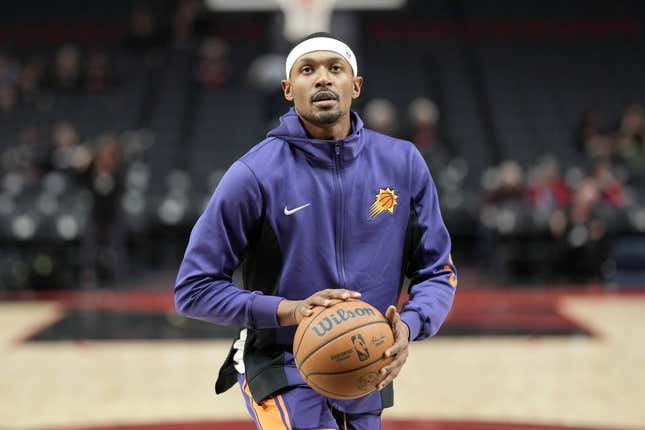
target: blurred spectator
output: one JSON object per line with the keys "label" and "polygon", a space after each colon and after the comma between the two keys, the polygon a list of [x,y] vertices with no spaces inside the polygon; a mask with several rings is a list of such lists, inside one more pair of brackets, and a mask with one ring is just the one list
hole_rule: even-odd
{"label": "blurred spectator", "polygon": [[645,144],[644,140],[645,128],[645,122],[642,105],[632,105],[627,107],[622,116],[619,128],[615,134],[615,149],[619,158],[627,164],[631,169],[641,171],[645,168]]}
{"label": "blurred spectator", "polygon": [[122,186],[121,181],[120,163],[121,153],[119,145],[115,137],[111,134],[102,134],[97,140],[97,150],[90,169],[91,181],[90,188],[94,195],[94,216],[102,220],[113,219],[116,215],[118,211],[118,197]]}
{"label": "blurred spectator", "polygon": [[20,76],[18,87],[23,102],[30,104],[36,104],[40,101],[42,80],[45,72],[45,65],[43,60],[39,57],[32,57],[25,65]]}
{"label": "blurred spectator", "polygon": [[527,206],[525,198],[526,193],[523,170],[519,164],[511,160],[505,160],[496,168],[489,169],[482,178],[484,190],[483,204],[481,210],[481,219],[484,227],[497,233],[508,234],[518,231],[527,211]]}
{"label": "blurred spectator", "polygon": [[560,172],[559,166],[557,160],[551,157],[544,157],[533,167],[527,187],[527,198],[530,206],[534,212],[534,217],[538,223],[547,222],[555,210],[567,208],[571,201],[571,192]]}
{"label": "blurred spectator", "polygon": [[83,239],[81,247],[81,259],[83,268],[82,281],[84,287],[94,287],[103,280],[115,280],[124,274],[126,232],[120,203],[123,190],[123,173],[121,167],[121,156],[119,144],[114,135],[110,134],[104,134],[98,137],[96,153],[91,165],[86,174],[86,184],[92,195],[92,205],[86,233]]}
{"label": "blurred spectator", "polygon": [[571,206],[567,211],[563,211],[563,217],[552,223],[551,230],[555,237],[561,238],[561,249],[559,259],[559,272],[575,281],[601,280],[609,254],[610,238],[626,226],[626,208],[629,203],[624,185],[614,172],[611,163],[607,160],[597,160],[594,164],[590,175],[580,181],[574,192]]}
{"label": "blurred spectator", "polygon": [[615,150],[612,138],[611,136],[601,131],[601,117],[599,111],[591,110],[584,115],[578,134],[578,142],[579,148],[584,156],[590,160],[609,160],[614,156]]}
{"label": "blurred spectator", "polygon": [[203,40],[199,51],[200,57],[197,69],[197,80],[205,87],[209,89],[215,89],[224,85],[230,75],[230,67],[227,60],[228,46],[224,40],[214,37],[208,37]]}
{"label": "blurred spectator", "polygon": [[395,135],[398,128],[397,117],[395,108],[392,102],[386,99],[380,99],[378,98],[368,101],[364,108],[364,117],[367,127],[380,133],[391,135]]}
{"label": "blurred spectator", "polygon": [[625,207],[627,203],[624,185],[615,175],[610,162],[604,160],[600,160],[595,163],[592,174],[592,178],[594,179],[599,192],[601,200],[613,208],[621,208]]}
{"label": "blurred spectator", "polygon": [[13,87],[17,82],[20,75],[20,68],[18,62],[16,61],[8,55],[0,51],[0,84],[7,84]]}
{"label": "blurred spectator", "polygon": [[164,32],[159,27],[149,2],[141,2],[132,9],[129,22],[129,27],[126,35],[123,40],[122,44],[125,49],[139,55],[145,54],[166,44]]}
{"label": "blurred spectator", "polygon": [[[540,274],[546,280],[552,279],[559,267],[562,241],[567,225],[567,212],[570,206],[572,198],[572,192],[567,183],[560,173],[558,161],[551,157],[543,157],[533,168],[528,182],[526,195],[530,211],[531,221],[534,229],[536,249],[531,252],[535,255],[530,256],[531,266],[535,267],[535,272]],[[559,239],[553,242],[553,238]]]}
{"label": "blurred spectator", "polygon": [[576,148],[583,154],[591,158],[595,158],[599,152],[603,152],[610,153],[610,147],[608,139],[605,145],[601,145],[607,148],[596,148],[600,144],[594,140],[601,136],[601,115],[597,110],[591,109],[584,113],[576,133]]}
{"label": "blurred spectator", "polygon": [[54,124],[52,132],[53,150],[51,158],[51,164],[54,169],[63,172],[69,173],[75,176],[84,172],[90,165],[92,158],[91,152],[86,145],[80,143],[76,128],[69,122],[62,121]]}
{"label": "blurred spectator", "polygon": [[480,214],[481,226],[479,233],[479,262],[483,271],[493,273],[498,280],[502,280],[508,277],[515,278],[527,273],[523,264],[527,251],[524,243],[519,235],[525,232],[528,215],[524,174],[522,167],[516,162],[512,160],[505,160],[496,168],[492,168],[486,171],[482,179],[485,192]]}
{"label": "blurred spectator", "polygon": [[11,112],[15,109],[17,102],[17,93],[16,88],[12,85],[8,83],[0,83],[0,114],[7,114]]}
{"label": "blurred spectator", "polygon": [[109,56],[105,51],[93,50],[89,53],[87,61],[86,80],[85,86],[88,93],[101,93],[110,89],[114,83],[112,69]]}
{"label": "blurred spectator", "polygon": [[614,154],[614,150],[612,140],[610,136],[605,134],[595,134],[587,140],[585,148],[585,155],[590,160],[610,160]]}
{"label": "blurred spectator", "polygon": [[420,97],[413,100],[408,107],[408,112],[410,128],[408,139],[414,143],[423,155],[432,170],[441,168],[447,164],[453,155],[445,143],[440,141],[439,134],[439,120],[440,116],[438,108],[434,102],[427,98]]}
{"label": "blurred spectator", "polygon": [[81,54],[78,48],[72,45],[68,44],[60,47],[54,59],[53,69],[49,78],[49,87],[56,90],[76,90],[80,88],[81,84]]}
{"label": "blurred spectator", "polygon": [[588,222],[591,218],[593,210],[601,201],[601,194],[596,182],[592,178],[588,178],[583,180],[575,191],[570,214],[570,220],[573,225],[580,225]]}
{"label": "blurred spectator", "polygon": [[285,78],[285,73],[284,66],[286,57],[279,54],[264,54],[255,58],[248,69],[247,75],[247,79],[250,85],[260,91],[262,98],[262,109],[263,121],[267,123],[267,128],[274,128],[276,119],[289,109],[289,105],[284,98],[282,89],[280,84],[281,80]]}
{"label": "blurred spectator", "polygon": [[602,196],[595,179],[589,178],[583,180],[575,191],[571,207],[568,213],[565,228],[558,231],[562,239],[562,250],[559,254],[557,271],[573,281],[597,280],[601,277],[603,264],[608,258],[607,226],[607,215],[602,204]]}
{"label": "blurred spectator", "polygon": [[42,132],[38,127],[30,126],[25,128],[21,131],[19,145],[8,147],[2,155],[2,169],[7,172],[11,172],[20,173],[23,178],[32,183],[38,181],[46,171],[48,167],[48,148],[42,137]]}
{"label": "blurred spectator", "polygon": [[188,48],[192,46],[196,35],[195,26],[197,19],[201,12],[203,12],[202,3],[197,0],[179,0],[172,20],[173,36],[173,45],[177,48]]}
{"label": "blurred spectator", "polygon": [[521,204],[524,200],[525,191],[524,176],[523,170],[517,162],[510,160],[505,160],[500,165],[496,174],[496,178],[493,179],[489,186],[486,196],[486,202],[493,204],[503,204],[508,203]]}
{"label": "blurred spectator", "polygon": [[411,140],[423,154],[429,151],[438,143],[438,130],[439,112],[435,103],[427,98],[417,98],[410,103],[409,110],[409,116],[411,127]]}

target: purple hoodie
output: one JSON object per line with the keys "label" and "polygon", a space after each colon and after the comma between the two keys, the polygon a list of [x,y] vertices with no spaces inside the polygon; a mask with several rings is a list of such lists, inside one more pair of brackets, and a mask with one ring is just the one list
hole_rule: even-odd
{"label": "purple hoodie", "polygon": [[[344,288],[361,292],[362,299],[384,312],[389,305],[397,303],[404,277],[410,277],[409,300],[401,310],[401,318],[410,327],[410,340],[418,340],[432,336],[439,330],[452,304],[457,281],[455,268],[450,258],[450,238],[442,219],[435,186],[422,156],[411,143],[365,129],[358,115],[352,111],[352,129],[349,137],[335,142],[308,138],[296,112],[291,109],[267,138],[233,164],[219,183],[206,209],[194,227],[176,280],[175,295],[176,306],[179,314],[221,325],[248,328],[244,354],[247,381],[254,397],[258,402],[284,387],[303,384],[293,362],[292,344],[295,327],[279,327],[276,316],[278,304],[282,299],[301,300],[325,288]],[[392,405],[391,387],[352,401],[330,401],[342,412],[363,412],[377,410]],[[231,352],[222,368],[216,388],[219,393],[236,382]],[[244,288],[232,283],[232,274],[242,264]]]}

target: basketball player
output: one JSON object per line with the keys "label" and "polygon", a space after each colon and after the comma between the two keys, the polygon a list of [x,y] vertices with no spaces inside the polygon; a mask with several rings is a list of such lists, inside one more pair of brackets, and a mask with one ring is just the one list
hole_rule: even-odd
{"label": "basketball player", "polygon": [[[220,372],[215,388],[219,394],[239,382],[248,410],[259,429],[380,429],[382,409],[393,405],[392,382],[408,358],[408,342],[433,336],[440,328],[452,304],[457,280],[450,254],[450,238],[442,220],[436,189],[423,158],[412,143],[367,130],[350,105],[360,95],[363,78],[358,75],[358,64],[350,47],[327,33],[314,33],[295,46],[287,57],[283,93],[294,107],[280,118],[280,125],[229,168],[193,229],[174,289],[178,313],[220,325],[242,327]],[[385,353],[395,360],[383,368],[375,392],[355,400],[335,400],[318,395],[304,383],[293,363],[292,343],[297,323],[310,313],[313,305],[329,305],[331,299],[360,298],[384,312],[393,329],[396,343]],[[411,279],[410,298],[399,314],[394,306],[397,302],[405,274]],[[233,271],[242,264],[244,289],[232,283]]]}

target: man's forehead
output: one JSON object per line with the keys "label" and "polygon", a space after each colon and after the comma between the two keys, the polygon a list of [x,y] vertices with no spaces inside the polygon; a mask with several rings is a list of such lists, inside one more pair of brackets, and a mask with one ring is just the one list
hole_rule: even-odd
{"label": "man's forehead", "polygon": [[319,50],[321,51],[313,51],[305,54],[298,58],[295,63],[308,62],[319,62],[338,61],[342,61],[346,63],[351,65],[346,59],[337,53],[333,51]]}
{"label": "man's forehead", "polygon": [[350,65],[354,78],[358,73],[357,62],[352,50],[342,41],[330,37],[322,36],[320,37],[313,37],[305,40],[294,47],[289,53],[285,62],[285,68],[286,78],[289,79],[292,68],[296,62],[301,61],[301,57],[308,57],[313,61],[323,61],[332,59],[336,60],[336,55],[346,62]]}

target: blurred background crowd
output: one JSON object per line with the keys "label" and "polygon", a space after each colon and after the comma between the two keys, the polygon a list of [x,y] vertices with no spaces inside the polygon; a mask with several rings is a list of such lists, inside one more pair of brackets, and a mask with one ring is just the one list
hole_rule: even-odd
{"label": "blurred background crowd", "polygon": [[[644,5],[637,1],[578,1],[543,4],[508,1],[484,2],[473,0],[408,0],[400,10],[335,10],[329,17],[330,30],[352,45],[367,83],[355,107],[369,128],[412,141],[426,157],[439,191],[444,217],[453,237],[455,258],[465,274],[491,286],[599,282],[613,286],[628,286],[645,282],[645,60]],[[228,165],[260,140],[290,106],[283,100],[279,84],[292,35],[283,33],[285,17],[279,8],[260,11],[220,11],[198,0],[172,1],[117,1],[92,4],[65,2],[58,8],[39,11],[34,1],[24,1],[0,20],[0,290],[31,288],[87,288],[124,285],[152,272],[176,270],[191,228]]]}

